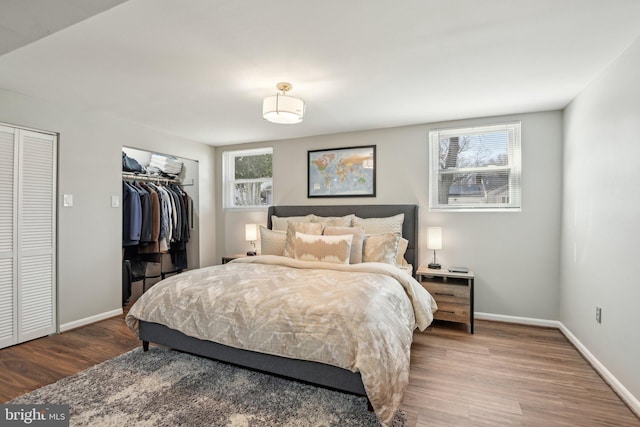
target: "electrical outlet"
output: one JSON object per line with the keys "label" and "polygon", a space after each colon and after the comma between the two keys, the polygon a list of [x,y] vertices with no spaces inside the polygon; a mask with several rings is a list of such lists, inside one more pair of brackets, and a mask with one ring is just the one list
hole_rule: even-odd
{"label": "electrical outlet", "polygon": [[598,306],[596,306],[596,321],[599,323],[601,323],[601,316],[602,308]]}

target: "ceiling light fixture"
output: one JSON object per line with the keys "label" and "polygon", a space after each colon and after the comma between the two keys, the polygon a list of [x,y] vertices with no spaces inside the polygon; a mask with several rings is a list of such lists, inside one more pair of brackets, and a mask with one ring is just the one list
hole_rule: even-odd
{"label": "ceiling light fixture", "polygon": [[276,87],[281,93],[265,98],[263,102],[263,118],[270,122],[280,124],[294,124],[302,121],[305,113],[305,104],[303,100],[290,96],[286,96],[286,92],[292,89],[292,84],[285,82],[279,82]]}

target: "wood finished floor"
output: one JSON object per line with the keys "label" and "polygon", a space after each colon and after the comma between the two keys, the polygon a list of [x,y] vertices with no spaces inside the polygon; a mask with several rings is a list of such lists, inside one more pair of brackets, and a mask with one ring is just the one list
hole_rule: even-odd
{"label": "wood finished floor", "polygon": [[[412,353],[410,380],[402,406],[408,417],[409,427],[442,426],[640,426],[640,421],[562,335],[558,330],[483,321],[476,321],[476,335],[470,335],[456,325],[437,322],[424,333],[416,333]],[[0,403],[70,375],[135,348],[139,343],[125,326],[122,317],[116,317],[61,334],[43,338],[0,350]]]}

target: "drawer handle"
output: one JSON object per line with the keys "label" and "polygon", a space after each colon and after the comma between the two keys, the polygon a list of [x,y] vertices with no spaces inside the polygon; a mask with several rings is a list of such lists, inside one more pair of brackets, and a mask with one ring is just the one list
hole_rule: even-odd
{"label": "drawer handle", "polygon": [[452,296],[450,297],[456,296],[452,293],[447,293],[439,292],[435,292],[435,295],[446,296]]}
{"label": "drawer handle", "polygon": [[442,310],[437,310],[443,313],[455,314],[455,312],[454,311]]}

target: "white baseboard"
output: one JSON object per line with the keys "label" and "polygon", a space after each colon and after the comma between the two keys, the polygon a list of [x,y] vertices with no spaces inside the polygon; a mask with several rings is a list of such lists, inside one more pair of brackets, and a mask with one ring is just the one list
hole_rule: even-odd
{"label": "white baseboard", "polygon": [[591,365],[610,386],[640,419],[640,401],[634,396],[629,391],[578,339],[578,338],[574,336],[568,328],[561,323],[560,330],[565,336]]}
{"label": "white baseboard", "polygon": [[475,312],[474,315],[474,319],[495,321],[499,322],[512,323],[534,326],[547,327],[560,329],[562,325],[559,321],[513,316],[494,314],[489,313]]}
{"label": "white baseboard", "polygon": [[486,320],[535,326],[548,327],[557,328],[570,342],[614,391],[629,407],[634,412],[636,416],[640,417],[640,401],[634,396],[629,391],[578,339],[563,323],[559,321],[512,316],[475,312],[474,319],[481,320]]}
{"label": "white baseboard", "polygon": [[60,325],[60,332],[65,332],[70,330],[106,319],[117,316],[122,314],[123,312],[122,308],[99,314]]}

